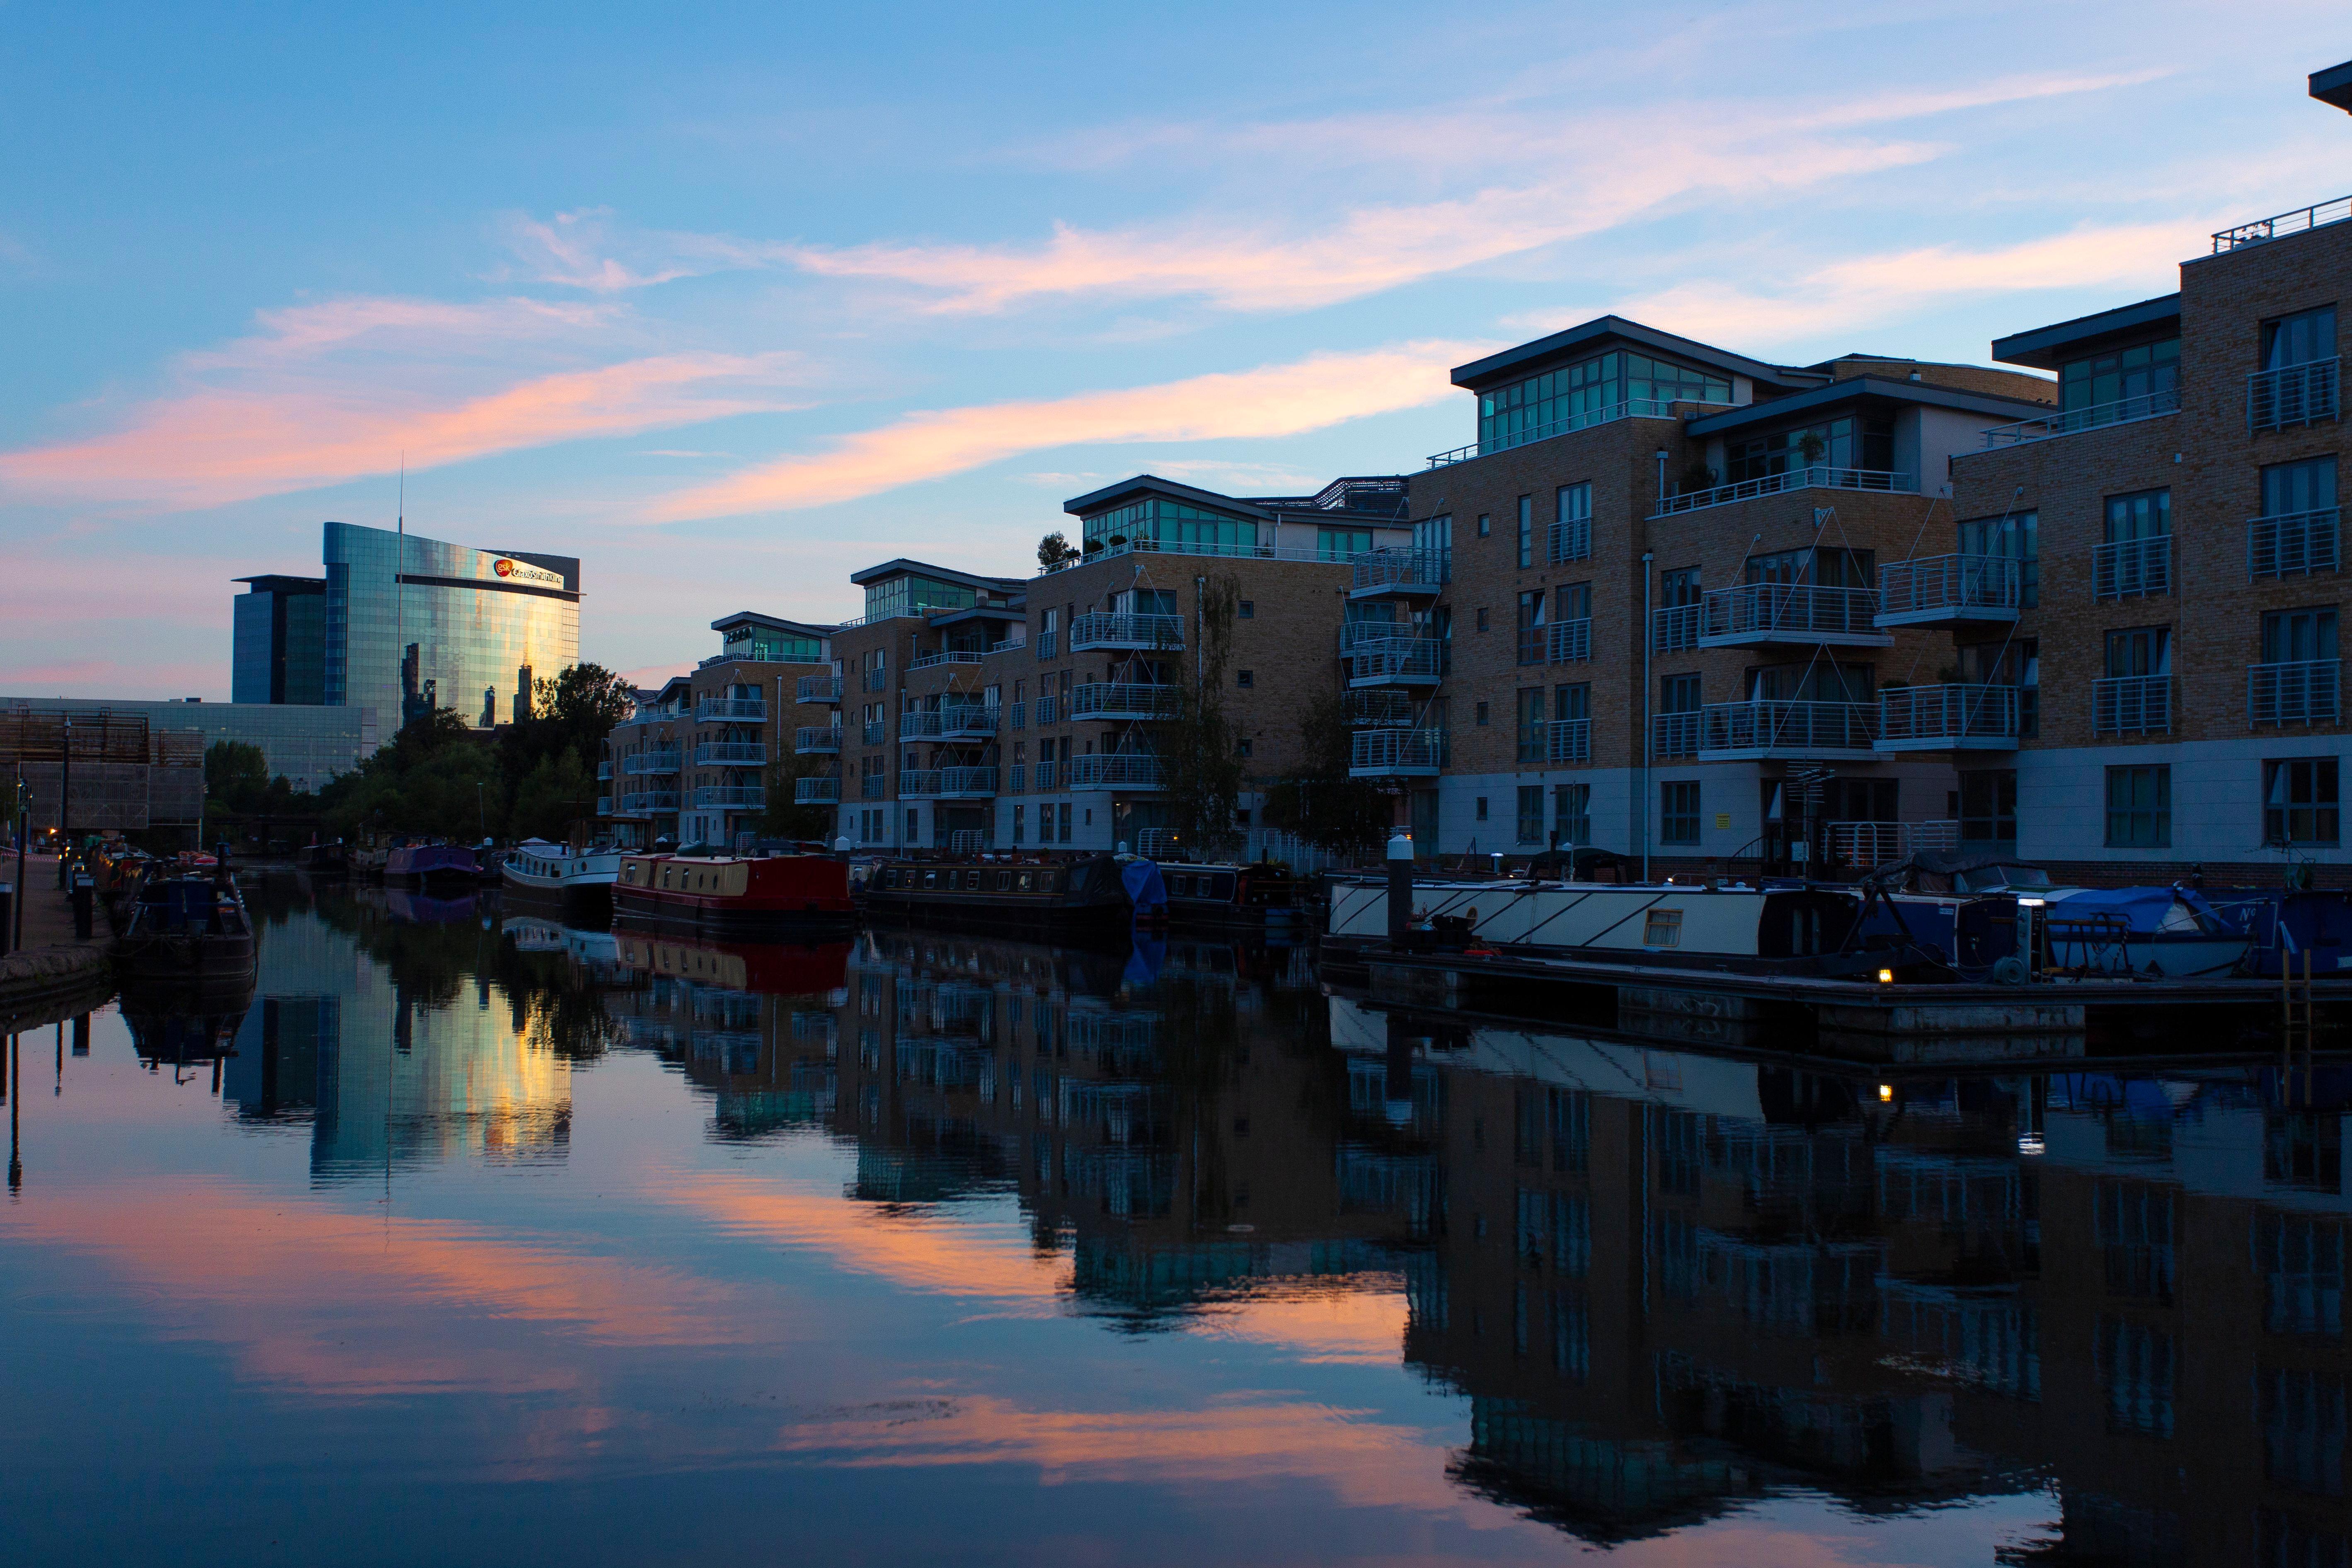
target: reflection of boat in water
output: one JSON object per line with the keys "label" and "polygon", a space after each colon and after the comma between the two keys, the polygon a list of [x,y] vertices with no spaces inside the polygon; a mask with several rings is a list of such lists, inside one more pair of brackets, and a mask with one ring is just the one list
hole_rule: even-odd
{"label": "reflection of boat in water", "polygon": [[142,1063],[153,1071],[167,1064],[176,1068],[209,1063],[217,1070],[222,1059],[235,1055],[235,1042],[253,999],[249,984],[241,987],[142,986],[126,990],[119,1002],[121,1013]]}
{"label": "reflection of boat in water", "polygon": [[583,964],[608,964],[617,962],[616,940],[609,931],[582,929],[541,917],[508,914],[500,921],[499,931],[513,939],[519,952],[533,953],[562,953]]}
{"label": "reflection of boat in water", "polygon": [[257,941],[246,906],[233,880],[226,877],[167,875],[158,866],[142,879],[130,898],[115,953],[118,964],[133,979],[251,981],[257,969]]}
{"label": "reflection of boat in water", "polygon": [[384,894],[387,910],[394,920],[404,923],[422,924],[453,923],[471,920],[476,910],[476,897],[470,893],[455,896],[437,896],[389,887]]}
{"label": "reflection of boat in water", "polygon": [[831,992],[844,986],[850,943],[845,940],[820,943],[725,942],[666,934],[631,926],[625,920],[614,930],[614,956],[623,967],[650,974],[693,981],[742,992],[769,994],[804,994]]}

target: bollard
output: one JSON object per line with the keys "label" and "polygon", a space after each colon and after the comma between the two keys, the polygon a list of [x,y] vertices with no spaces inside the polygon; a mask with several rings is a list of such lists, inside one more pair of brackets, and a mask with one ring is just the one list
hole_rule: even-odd
{"label": "bollard", "polygon": [[1387,907],[1388,941],[1392,949],[1402,950],[1410,922],[1412,885],[1413,845],[1409,834],[1400,831],[1389,838],[1386,850],[1388,879]]}
{"label": "bollard", "polygon": [[15,884],[0,882],[0,956],[5,956],[11,950],[10,941],[14,926]]}
{"label": "bollard", "polygon": [[93,920],[95,900],[95,887],[93,879],[86,875],[78,875],[74,878],[70,899],[77,941],[87,941],[92,939],[94,928]]}

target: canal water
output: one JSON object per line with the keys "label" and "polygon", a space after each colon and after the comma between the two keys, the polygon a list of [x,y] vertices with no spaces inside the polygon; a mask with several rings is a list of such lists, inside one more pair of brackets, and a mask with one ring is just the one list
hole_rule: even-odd
{"label": "canal water", "polygon": [[9,1188],[0,1218],[0,1557],[10,1563],[1556,1563],[1601,1549],[1623,1564],[2346,1563],[2343,1079],[2267,1068],[1879,1078],[1557,1034],[1391,1020],[1322,994],[1306,948],[1171,940],[1100,952],[885,929],[826,948],[730,947],[580,931],[478,902],[270,885],[253,900],[264,930],[257,994],[208,1017],[120,1003],[12,1046]]}

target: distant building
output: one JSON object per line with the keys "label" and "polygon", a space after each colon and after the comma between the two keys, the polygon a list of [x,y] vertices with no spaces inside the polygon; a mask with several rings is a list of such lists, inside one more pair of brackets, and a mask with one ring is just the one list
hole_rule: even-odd
{"label": "distant building", "polygon": [[321,705],[325,700],[324,677],[326,579],[268,574],[236,579],[251,586],[234,601],[234,650],[231,701],[241,704]]}
{"label": "distant building", "polygon": [[221,741],[241,742],[259,748],[272,777],[284,775],[296,792],[315,793],[337,774],[352,771],[389,736],[380,734],[375,710],[294,705],[9,697],[0,695],[0,729],[12,712],[73,712],[79,726],[88,713],[138,721],[156,733],[183,733],[198,739],[202,751]]}

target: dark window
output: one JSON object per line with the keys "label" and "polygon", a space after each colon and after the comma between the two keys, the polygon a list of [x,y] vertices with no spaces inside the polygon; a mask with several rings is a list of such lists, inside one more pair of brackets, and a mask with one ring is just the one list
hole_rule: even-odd
{"label": "dark window", "polygon": [[1483,633],[1488,630],[1488,611],[1484,605],[1475,610],[1475,628],[1477,632]]}
{"label": "dark window", "polygon": [[2014,769],[1966,771],[1959,773],[1959,832],[1963,844],[2013,845],[2017,837],[2017,774]]}
{"label": "dark window", "polygon": [[1546,693],[1543,688],[1518,689],[1516,696],[1517,736],[1517,760],[1521,763],[1541,763],[1544,759],[1544,721],[1546,710]]}
{"label": "dark window", "polygon": [[1661,576],[1659,607],[1673,608],[1699,604],[1702,595],[1701,568],[1694,566],[1666,571]]}
{"label": "dark window", "polygon": [[1521,666],[1541,663],[1545,658],[1544,634],[1548,595],[1539,589],[1522,592],[1517,595],[1517,659]]}
{"label": "dark window", "polygon": [[2273,370],[2330,358],[2336,354],[2336,311],[2332,304],[2265,322],[2262,329],[2263,369]]}
{"label": "dark window", "polygon": [[1544,834],[1544,790],[1540,784],[1518,786],[1517,792],[1517,837],[1518,842],[1528,844],[1543,842]]}
{"label": "dark window", "polygon": [[1532,517],[1532,496],[1523,495],[1517,500],[1517,565],[1524,569],[1533,565]]}
{"label": "dark window", "polygon": [[1248,759],[1254,757],[1254,740],[1247,738],[1240,738],[1235,742],[1235,755],[1240,758]]}
{"label": "dark window", "polygon": [[1549,557],[1554,563],[1580,560],[1591,557],[1591,487],[1589,482],[1559,487],[1556,492],[1556,515],[1551,532]]}
{"label": "dark window", "polygon": [[2102,416],[2088,416],[2068,426],[2143,416],[2177,406],[2179,343],[2178,337],[2136,345],[2063,364],[2060,376],[2061,409],[2070,414],[2084,414],[2093,409],[2104,410]]}
{"label": "dark window", "polygon": [[2168,536],[2171,533],[2168,488],[2107,497],[2105,509],[2105,542],[2116,543]]}
{"label": "dark window", "polygon": [[1478,514],[1476,521],[1476,535],[1482,538],[1489,536],[1490,531],[1490,517],[1486,514]]}
{"label": "dark window", "polygon": [[2106,818],[2105,846],[2123,847],[2168,847],[2170,843],[2169,764],[2112,766],[2105,769]]}
{"label": "dark window", "polygon": [[1485,727],[1489,723],[1489,705],[1486,700],[1480,700],[1475,704],[1474,722],[1476,726]]}
{"label": "dark window", "polygon": [[2338,759],[2331,757],[2299,759],[2268,760],[2263,763],[2263,842],[2270,846],[2311,845],[2337,845],[2340,833]]}
{"label": "dark window", "polygon": [[1697,712],[1702,706],[1701,694],[1701,676],[1696,673],[1673,674],[1662,678],[1660,711],[1666,713]]}
{"label": "dark window", "polygon": [[1557,784],[1554,789],[1555,826],[1563,845],[1582,845],[1590,842],[1591,831],[1590,813],[1591,785],[1583,784]]}
{"label": "dark window", "polygon": [[2038,606],[2038,512],[2030,510],[1961,521],[1957,528],[1960,553],[2019,561],[2020,596],[2022,608]]}
{"label": "dark window", "polygon": [[1660,841],[1664,844],[1696,845],[1701,841],[1700,785],[1699,781],[1668,781],[1661,784]]}
{"label": "dark window", "polygon": [[2110,679],[2165,675],[2169,674],[2169,647],[2168,627],[2143,627],[2112,631],[2105,635],[2106,675]]}
{"label": "dark window", "polygon": [[1733,443],[1727,448],[1727,482],[1737,483],[1817,467],[1884,472],[1891,470],[1894,459],[1894,423],[1891,416],[1845,416]]}
{"label": "dark window", "polygon": [[2337,614],[2334,606],[2268,612],[2262,622],[2262,659],[2266,664],[2332,662],[2337,658],[2336,630]]}
{"label": "dark window", "polygon": [[1488,820],[1488,796],[1475,797],[1475,819],[1479,821]]}
{"label": "dark window", "polygon": [[1241,688],[1254,688],[1254,669],[1242,669],[1237,672],[1237,686]]}
{"label": "dark window", "polygon": [[2330,510],[2337,506],[2336,458],[2332,456],[2293,463],[2266,466],[2261,470],[2263,516],[2280,516]]}
{"label": "dark window", "polygon": [[1243,619],[1254,618],[1255,609],[1254,600],[1243,599],[1237,602],[1237,617]]}

